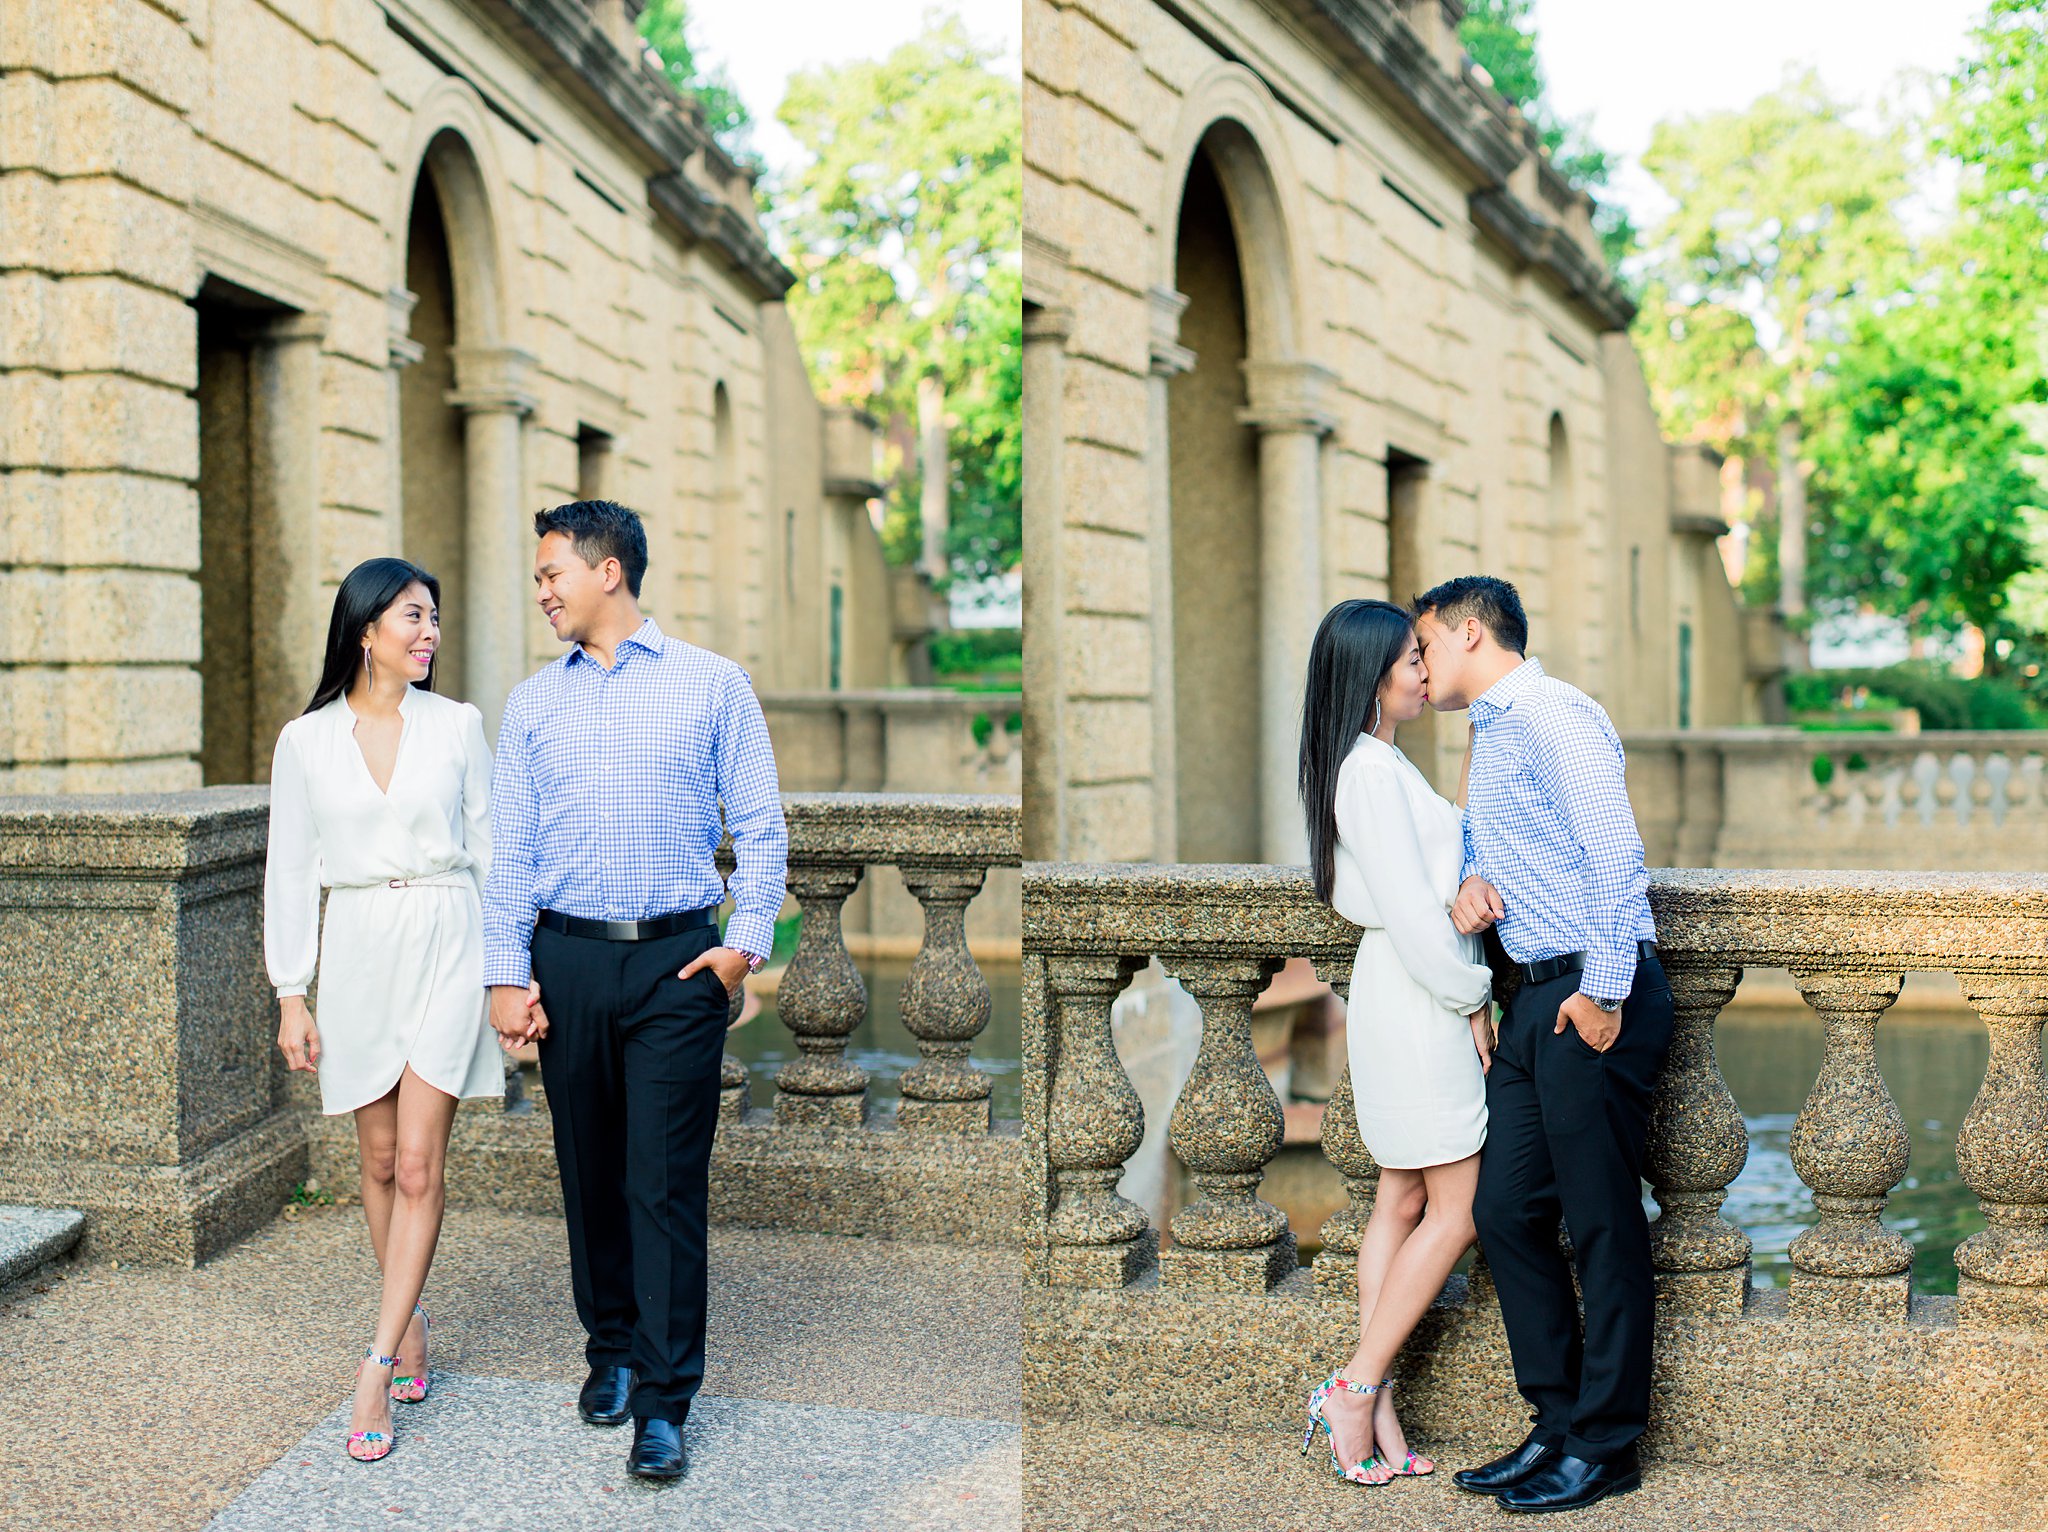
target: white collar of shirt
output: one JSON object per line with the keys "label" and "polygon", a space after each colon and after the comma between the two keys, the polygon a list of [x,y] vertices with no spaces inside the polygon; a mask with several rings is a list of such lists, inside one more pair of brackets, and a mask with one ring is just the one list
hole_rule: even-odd
{"label": "white collar of shirt", "polygon": [[1475,725],[1490,722],[1506,712],[1539,681],[1545,676],[1540,660],[1529,658],[1499,679],[1470,705]]}
{"label": "white collar of shirt", "polygon": [[[652,616],[643,619],[642,624],[618,645],[614,653],[614,668],[619,663],[620,652],[629,646],[636,646],[654,655],[659,655],[663,650],[665,638]],[[565,664],[573,665],[579,660],[594,664],[598,663],[588,655],[581,643],[572,646],[565,658]]]}

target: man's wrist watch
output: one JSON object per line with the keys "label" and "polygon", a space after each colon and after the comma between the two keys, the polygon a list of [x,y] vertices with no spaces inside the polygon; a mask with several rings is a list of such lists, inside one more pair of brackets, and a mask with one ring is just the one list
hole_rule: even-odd
{"label": "man's wrist watch", "polygon": [[1587,996],[1597,1008],[1606,1013],[1611,1014],[1617,1013],[1624,1003],[1622,999],[1607,1000],[1593,995]]}

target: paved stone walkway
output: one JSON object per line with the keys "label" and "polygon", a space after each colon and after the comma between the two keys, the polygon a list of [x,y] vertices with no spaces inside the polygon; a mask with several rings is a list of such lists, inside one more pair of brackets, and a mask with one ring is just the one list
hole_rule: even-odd
{"label": "paved stone walkway", "polygon": [[1147,1428],[1092,1422],[1031,1423],[1025,1430],[1025,1526],[1032,1532],[1117,1532],[1128,1529],[1213,1529],[1217,1532],[1322,1532],[1337,1526],[1366,1532],[1490,1532],[1542,1528],[1587,1532],[2032,1532],[2048,1528],[2048,1499],[2039,1490],[1904,1482],[1668,1463],[1646,1467],[1642,1489],[1562,1518],[1511,1517],[1491,1500],[1459,1491],[1449,1483],[1450,1470],[1484,1460],[1507,1446],[1430,1443],[1443,1466],[1433,1475],[1369,1489],[1338,1480],[1321,1445],[1302,1458],[1299,1432],[1214,1432],[1183,1428]]}
{"label": "paved stone walkway", "polygon": [[706,1386],[688,1425],[691,1476],[674,1485],[643,1485],[623,1472],[631,1430],[584,1427],[572,1405],[584,1371],[560,1220],[474,1210],[451,1212],[425,1300],[434,1317],[435,1394],[423,1405],[395,1408],[397,1448],[382,1464],[355,1465],[342,1452],[351,1370],[365,1343],[376,1279],[358,1209],[314,1209],[280,1220],[198,1271],[70,1266],[0,1302],[0,1366],[7,1378],[8,1463],[0,1527],[273,1529],[594,1527],[929,1528],[1017,1526],[1020,1514],[1018,1261],[1010,1252],[714,1228]]}

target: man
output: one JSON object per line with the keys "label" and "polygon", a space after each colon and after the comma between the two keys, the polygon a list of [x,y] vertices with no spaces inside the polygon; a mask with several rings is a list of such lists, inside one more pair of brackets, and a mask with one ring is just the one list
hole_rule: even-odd
{"label": "man", "polygon": [[[493,778],[494,857],[485,894],[485,972],[492,1022],[507,1049],[537,1037],[564,1194],[574,1295],[591,1369],[578,1408],[594,1426],[636,1420],[629,1470],[642,1478],[675,1479],[686,1469],[681,1429],[703,1374],[708,1176],[729,997],[767,955],[785,890],[787,837],[766,723],[744,672],[732,662],[664,634],[636,605],[648,551],[638,515],[608,501],[580,501],[536,515],[538,604],[570,652],[516,688],[505,706]],[[733,910],[721,944],[714,914],[727,892],[713,858],[721,837],[720,804],[734,843]]]}
{"label": "man", "polygon": [[[1639,1485],[1636,1442],[1646,1425],[1651,1383],[1653,1283],[1639,1180],[1652,1097],[1674,1022],[1670,989],[1656,957],[1643,851],[1626,791],[1623,749],[1603,708],[1526,657],[1527,621],[1513,586],[1490,576],[1455,578],[1415,599],[1432,706],[1472,712],[1464,881],[1451,914],[1459,930],[1475,934],[1492,924],[1525,981],[1503,1017],[1487,1086],[1489,1125],[1473,1208],[1481,1245],[1496,1281],[1519,1389],[1533,1410],[1534,1429],[1514,1453],[1454,1476],[1454,1483],[1522,1512],[1568,1511]],[[1569,1270],[1556,1238],[1560,1216],[1570,1234],[1585,1300],[1583,1338]]]}

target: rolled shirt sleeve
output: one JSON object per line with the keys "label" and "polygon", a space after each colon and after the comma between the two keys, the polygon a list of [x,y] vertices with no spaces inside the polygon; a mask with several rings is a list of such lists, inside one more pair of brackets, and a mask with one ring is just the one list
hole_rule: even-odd
{"label": "rolled shirt sleeve", "polygon": [[724,934],[725,945],[766,959],[772,952],[775,922],[783,904],[786,888],[788,839],[775,762],[763,711],[744,671],[734,666],[728,673],[718,720],[715,756],[717,793],[723,810],[724,825],[734,844],[735,870],[726,887],[734,907]]}

